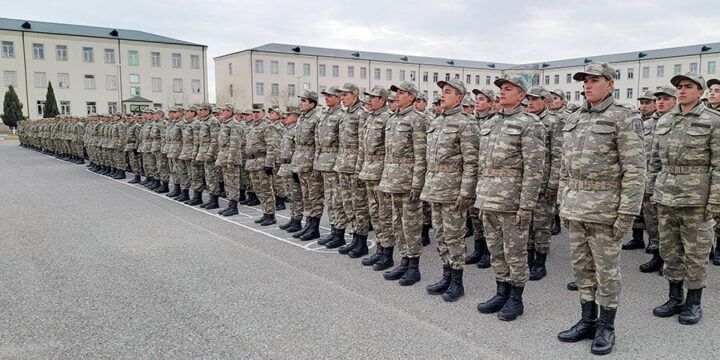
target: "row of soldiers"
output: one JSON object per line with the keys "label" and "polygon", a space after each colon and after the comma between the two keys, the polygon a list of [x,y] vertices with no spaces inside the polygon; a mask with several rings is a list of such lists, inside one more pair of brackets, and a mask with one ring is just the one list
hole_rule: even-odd
{"label": "row of soldiers", "polygon": [[[574,342],[591,338],[593,354],[609,354],[615,342],[614,322],[620,295],[619,251],[621,238],[635,226],[642,209],[646,229],[652,233],[652,209],[657,209],[658,240],[651,234],[649,247],[670,285],[669,300],[654,310],[654,315],[664,317],[678,314],[681,324],[696,324],[702,316],[700,302],[716,216],[720,214],[720,192],[715,163],[720,157],[720,114],[699,101],[705,89],[716,85],[692,73],[672,78],[672,86],[652,94],[652,98],[677,97],[677,106],[659,106],[654,123],[644,122],[636,109],[613,101],[614,67],[606,63],[591,64],[573,78],[584,83],[585,104],[574,111],[566,109],[562,92],[529,86],[522,76],[510,74],[495,81],[500,96],[490,89],[475,89],[473,102],[461,80],[438,81],[442,94],[433,104],[433,116],[422,110],[427,103],[411,81],[385,88],[377,87],[363,93],[353,83],[321,92],[327,109],[319,110],[317,93],[307,90],[287,111],[255,105],[251,111],[234,111],[230,105],[213,110],[209,104],[170,110],[166,120],[160,111],[148,110],[141,117],[124,121],[119,118],[61,122],[70,135],[53,137],[45,122],[32,123],[20,133],[24,144],[67,153],[70,160],[82,159],[82,146],[91,162],[90,168],[122,178],[129,168],[135,173],[134,183],[144,174],[150,186],[165,192],[170,181],[176,185],[172,195],[188,204],[217,209],[223,183],[230,204],[220,214],[236,214],[241,192],[250,191],[263,206],[263,216],[255,221],[263,226],[275,224],[276,205],[289,196],[291,219],[281,226],[303,241],[318,239],[320,218],[327,209],[332,232],[317,242],[354,258],[368,254],[367,237],[371,222],[376,233],[376,252],[361,261],[379,271],[394,267],[394,250],[400,252],[400,264],[382,275],[406,287],[420,281],[419,261],[425,232],[432,227],[442,265],[442,278],[426,287],[427,292],[452,302],[464,295],[463,266],[488,254],[498,284],[495,296],[477,305],[480,313],[497,313],[500,320],[512,321],[524,312],[522,297],[527,280],[543,278],[556,207],[568,230],[575,281],[581,300],[581,321],[557,336],[561,341]],[[469,217],[476,230],[475,252],[467,257],[464,238]],[[208,190],[209,200],[203,204],[202,191]],[[353,241],[347,245],[344,233],[351,233]]]}

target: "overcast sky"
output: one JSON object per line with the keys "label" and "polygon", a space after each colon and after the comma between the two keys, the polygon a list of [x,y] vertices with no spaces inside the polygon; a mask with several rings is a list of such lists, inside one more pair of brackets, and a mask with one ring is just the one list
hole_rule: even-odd
{"label": "overcast sky", "polygon": [[210,100],[214,100],[214,70],[213,57],[273,42],[313,46],[508,63],[523,63],[716,42],[720,42],[720,31],[717,1],[612,0],[580,1],[547,0],[538,2],[506,0],[500,1],[442,0],[389,1],[297,1],[275,0],[253,1],[209,0],[164,0],[146,1],[124,0],[115,2],[82,0],[60,1],[3,1],[1,17],[140,30],[208,46]]}

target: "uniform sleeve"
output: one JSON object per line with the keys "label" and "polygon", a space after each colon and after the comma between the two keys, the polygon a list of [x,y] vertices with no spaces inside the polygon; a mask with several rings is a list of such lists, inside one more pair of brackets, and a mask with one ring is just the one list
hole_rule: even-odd
{"label": "uniform sleeve", "polygon": [[209,126],[210,137],[210,141],[207,152],[207,159],[211,159],[217,156],[218,150],[218,142],[219,124],[215,119]]}
{"label": "uniform sleeve", "polygon": [[660,158],[659,145],[657,136],[653,140],[651,147],[650,154],[646,154],[649,158],[648,161],[648,165],[646,177],[645,189],[654,189],[655,184],[657,176],[661,170],[662,164]]}
{"label": "uniform sleeve", "polygon": [[622,169],[620,200],[617,212],[621,214],[636,215],[640,214],[641,206],[644,194],[646,170],[646,160],[644,152],[644,141],[642,135],[642,121],[637,114],[629,114],[631,115],[623,119],[618,122],[617,147],[620,165]]}
{"label": "uniform sleeve", "polygon": [[466,198],[475,198],[476,194],[476,189],[478,177],[479,139],[479,128],[476,123],[468,122],[464,127],[460,135],[460,148],[463,161],[462,179],[459,196]]}
{"label": "uniform sleeve", "polygon": [[365,118],[365,122],[360,126],[359,124],[358,131],[358,152],[356,164],[355,169],[355,173],[358,174],[361,172],[364,164],[365,154],[365,139],[367,132],[367,127],[369,123],[367,120],[370,118],[369,116]]}
{"label": "uniform sleeve", "polygon": [[279,140],[279,133],[277,129],[272,124],[268,124],[264,129],[264,133],[266,145],[265,167],[274,167],[277,157]]}
{"label": "uniform sleeve", "polygon": [[521,147],[523,162],[523,172],[522,187],[520,196],[519,207],[522,209],[534,210],[536,206],[543,179],[543,170],[546,150],[545,143],[544,125],[539,122],[535,121],[528,126],[522,136],[521,142]]}
{"label": "uniform sleeve", "polygon": [[551,147],[551,153],[550,176],[547,187],[551,190],[557,191],[559,187],[559,182],[562,152],[562,139],[563,135],[561,131],[561,125],[560,120],[556,118],[550,133],[551,139],[550,143]]}
{"label": "uniform sleeve", "polygon": [[413,154],[414,158],[413,173],[411,188],[420,190],[424,187],[425,177],[427,166],[426,151],[427,139],[425,119],[419,115],[414,117],[413,122]]}
{"label": "uniform sleeve", "polygon": [[716,205],[720,205],[720,130],[718,127],[718,123],[716,120],[715,126],[710,135],[710,168],[711,172],[709,197],[708,200],[708,204]]}

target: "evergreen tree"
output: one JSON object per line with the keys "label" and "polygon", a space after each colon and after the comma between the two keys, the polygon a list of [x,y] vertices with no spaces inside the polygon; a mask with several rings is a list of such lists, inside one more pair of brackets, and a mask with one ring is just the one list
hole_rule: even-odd
{"label": "evergreen tree", "polygon": [[24,117],[22,111],[23,105],[20,101],[13,87],[14,86],[10,86],[4,97],[3,112],[4,113],[0,116],[4,124],[11,128],[15,128],[18,122],[24,120]]}
{"label": "evergreen tree", "polygon": [[46,99],[43,110],[43,118],[53,118],[59,115],[59,112],[53,88],[50,81],[48,82],[48,86],[46,95]]}

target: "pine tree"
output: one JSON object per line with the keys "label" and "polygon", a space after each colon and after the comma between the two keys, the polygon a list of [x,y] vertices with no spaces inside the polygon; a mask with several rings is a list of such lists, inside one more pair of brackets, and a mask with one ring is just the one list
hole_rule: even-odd
{"label": "pine tree", "polygon": [[24,120],[24,117],[22,111],[23,105],[20,101],[13,87],[9,85],[9,88],[4,97],[3,112],[4,113],[0,116],[4,124],[11,128],[15,128],[18,122]]}
{"label": "pine tree", "polygon": [[59,112],[54,92],[51,82],[48,82],[48,86],[46,95],[46,99],[43,110],[43,118],[53,118],[59,115]]}

